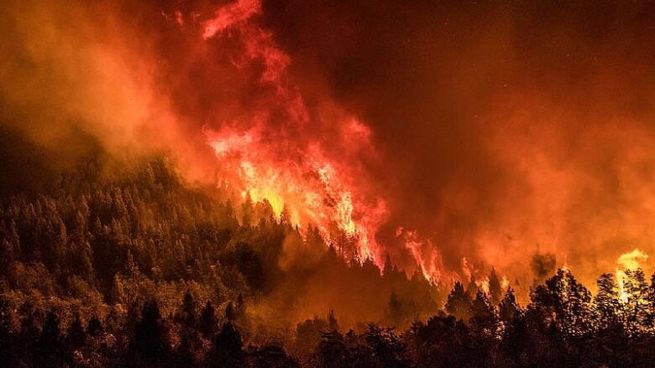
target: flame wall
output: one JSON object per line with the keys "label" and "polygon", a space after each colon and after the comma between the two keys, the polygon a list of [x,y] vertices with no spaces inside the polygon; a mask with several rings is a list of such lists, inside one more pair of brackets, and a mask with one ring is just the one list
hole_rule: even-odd
{"label": "flame wall", "polygon": [[232,190],[237,198],[269,201],[277,217],[287,216],[298,226],[314,225],[358,259],[372,258],[380,267],[387,256],[410,274],[417,271],[432,279],[466,278],[493,265],[511,279],[529,283],[533,276],[526,272],[535,253],[553,253],[588,282],[600,272],[614,269],[617,256],[635,248],[653,252],[655,142],[652,100],[655,77],[652,15],[655,7],[651,2],[628,3],[608,1],[548,3],[532,1],[499,5],[483,2],[466,5],[458,1],[404,3],[387,1],[329,2],[240,0],[231,2],[193,1],[161,1],[143,5],[132,2],[8,1],[0,17],[0,119],[40,143],[75,152],[71,139],[80,131],[112,154],[123,158],[162,149],[176,156],[189,181],[216,182]]}

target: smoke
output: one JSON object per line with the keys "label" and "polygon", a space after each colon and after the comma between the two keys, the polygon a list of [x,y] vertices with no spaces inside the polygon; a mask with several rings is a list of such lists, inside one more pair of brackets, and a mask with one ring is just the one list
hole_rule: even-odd
{"label": "smoke", "polygon": [[639,249],[635,249],[627,253],[621,254],[617,260],[617,264],[621,269],[634,270],[643,266],[641,264],[646,262],[649,256]]}
{"label": "smoke", "polygon": [[555,255],[551,254],[535,254],[532,258],[531,264],[532,270],[535,276],[535,281],[539,283],[543,281],[548,277],[554,273],[557,264]]}
{"label": "smoke", "polygon": [[[120,160],[133,160],[136,156],[164,150],[175,154],[191,178],[202,174],[199,170],[204,164],[195,146],[201,141],[188,134],[186,120],[174,112],[167,94],[161,86],[162,71],[157,58],[159,51],[157,43],[148,30],[129,16],[138,17],[126,8],[116,4],[54,1],[11,1],[5,4],[0,20],[3,41],[0,56],[0,121],[9,129],[20,132],[30,140],[59,157],[59,164],[69,165],[82,156],[97,148]],[[163,16],[155,12],[155,20]]]}
{"label": "smoke", "polygon": [[[525,272],[537,251],[554,255],[589,283],[600,272],[613,269],[618,255],[635,248],[652,253],[655,167],[652,86],[654,79],[653,3],[595,2],[546,3],[537,1],[501,4],[486,3],[361,1],[341,2],[288,0],[262,3],[246,0],[234,2],[87,3],[72,1],[8,1],[0,17],[0,121],[34,141],[62,153],[64,162],[88,146],[73,143],[89,137],[110,154],[125,158],[163,149],[175,156],[189,181],[212,181],[237,156],[265,166],[303,162],[290,170],[268,172],[308,184],[321,198],[337,192],[336,204],[349,192],[352,209],[345,200],[338,215],[343,229],[364,228],[370,245],[358,255],[374,257],[379,267],[387,255],[410,274],[417,271],[434,278],[460,277],[494,267],[502,274],[531,281]],[[340,178],[325,190],[319,178],[304,175],[330,163]],[[303,258],[294,253],[298,243],[288,241],[284,268]],[[555,265],[540,261],[535,276],[541,277]],[[271,199],[262,189],[248,194]],[[299,190],[275,187],[278,194]],[[209,145],[208,137],[221,138]]]}
{"label": "smoke", "polygon": [[637,246],[652,252],[652,211],[653,135],[652,82],[654,78],[652,28],[653,2],[524,2],[503,4],[484,2],[465,4],[456,1],[411,3],[367,1],[350,3],[288,1],[266,3],[264,16],[302,75],[318,75],[334,99],[361,112],[364,120],[370,123],[376,147],[383,151],[385,170],[377,174],[387,184],[390,214],[389,229],[379,232],[380,238],[389,239],[397,225],[414,228],[440,250],[445,268],[459,271],[462,257],[478,268],[493,264],[504,274],[521,275],[537,250],[555,255],[589,283],[603,270],[612,270],[616,256]]}

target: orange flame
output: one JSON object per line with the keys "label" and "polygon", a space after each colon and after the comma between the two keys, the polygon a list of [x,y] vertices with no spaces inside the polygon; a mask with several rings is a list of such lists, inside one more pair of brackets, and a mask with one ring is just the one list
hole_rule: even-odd
{"label": "orange flame", "polygon": [[625,286],[627,279],[626,271],[629,270],[633,271],[641,267],[641,264],[648,260],[648,255],[640,249],[635,249],[630,252],[621,254],[617,260],[618,266],[616,270],[616,275],[619,298],[624,303],[628,300],[629,296]]}
{"label": "orange flame", "polygon": [[[225,125],[218,131],[207,128],[205,134],[216,156],[221,159],[223,171],[221,175],[229,185],[256,202],[268,201],[277,220],[281,219],[282,212],[287,210],[291,224],[302,229],[308,226],[316,226],[327,241],[338,245],[335,240],[345,236],[347,242],[354,242],[356,246],[355,256],[361,261],[371,259],[377,264],[383,264],[374,239],[374,234],[386,215],[386,204],[380,199],[368,201],[363,198],[360,188],[354,184],[353,176],[357,174],[329,153],[318,138],[311,138],[307,144],[296,146],[290,135],[303,135],[302,125],[310,122],[308,109],[296,87],[287,84],[285,70],[289,63],[289,57],[276,46],[270,34],[247,23],[248,19],[259,13],[261,4],[255,0],[240,0],[217,10],[214,18],[205,24],[203,38],[208,39],[227,31],[233,31],[241,35],[244,48],[244,59],[240,63],[263,62],[264,68],[259,82],[276,87],[273,100],[255,108],[250,120]],[[367,146],[371,130],[354,117],[345,117],[335,123],[343,128],[338,138],[343,145],[357,150],[362,143]],[[270,119],[281,106],[289,126],[295,127],[293,132],[277,131],[271,128]]]}
{"label": "orange flame", "polygon": [[[210,146],[221,163],[219,174],[225,187],[230,188],[243,199],[249,198],[255,202],[269,202],[276,220],[280,221],[283,213],[288,214],[286,220],[302,231],[309,226],[315,226],[327,242],[344,253],[362,262],[369,258],[382,270],[387,254],[377,242],[376,233],[389,216],[386,201],[371,191],[362,156],[375,157],[375,150],[371,142],[371,130],[362,120],[339,109],[329,102],[310,110],[297,87],[290,82],[285,70],[292,60],[276,44],[271,34],[248,21],[262,12],[259,0],[239,0],[216,10],[213,18],[205,23],[202,37],[208,41],[215,37],[234,37],[242,43],[243,53],[235,59],[234,66],[239,69],[254,63],[263,67],[258,83],[273,91],[271,98],[253,103],[250,116],[235,121],[221,122],[221,129],[205,128],[204,133]],[[439,280],[442,267],[439,253],[431,242],[420,239],[416,232],[401,228],[395,237],[402,242],[416,262],[418,268],[427,280]],[[329,131],[330,137],[315,136],[316,131]]]}

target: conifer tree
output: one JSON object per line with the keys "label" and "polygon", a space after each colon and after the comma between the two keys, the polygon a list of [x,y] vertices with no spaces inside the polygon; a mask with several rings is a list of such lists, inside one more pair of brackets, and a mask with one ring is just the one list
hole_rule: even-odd
{"label": "conifer tree", "polygon": [[137,359],[146,362],[155,362],[164,360],[168,357],[170,348],[167,333],[162,319],[157,301],[152,299],[144,304],[141,315],[141,319],[136,325],[134,337],[130,349],[133,356]]}
{"label": "conifer tree", "polygon": [[201,313],[199,321],[199,329],[203,336],[208,339],[212,337],[216,331],[218,326],[218,322],[216,317],[215,310],[211,301],[207,301],[207,302]]}
{"label": "conifer tree", "polygon": [[243,361],[243,350],[241,334],[232,323],[229,322],[224,324],[220,332],[215,337],[213,342],[212,351],[209,353],[207,362],[209,367],[232,368],[240,367]]}
{"label": "conifer tree", "polygon": [[452,315],[459,319],[466,321],[471,317],[471,300],[465,290],[461,282],[457,281],[454,286],[448,297],[447,302],[445,306],[447,312]]}
{"label": "conifer tree", "polygon": [[604,273],[597,279],[597,286],[598,290],[594,298],[594,304],[598,314],[598,328],[605,329],[620,323],[621,304],[619,297],[618,288],[614,280],[614,276],[609,273]]}
{"label": "conifer tree", "polygon": [[503,298],[499,304],[499,316],[502,321],[506,324],[512,323],[510,322],[521,315],[521,309],[517,301],[514,292],[511,286],[507,288],[507,290]]}
{"label": "conifer tree", "polygon": [[648,326],[646,324],[648,320],[648,296],[649,290],[645,279],[645,275],[641,267],[634,270],[626,270],[624,274],[625,276],[622,281],[623,285],[624,300],[623,303],[625,327],[628,332],[632,334],[644,333]]}
{"label": "conifer tree", "polygon": [[495,338],[498,331],[498,318],[494,307],[486,294],[479,290],[474,300],[473,300],[471,309],[472,315],[470,321],[472,330],[479,336],[485,338]]}
{"label": "conifer tree", "polygon": [[491,303],[496,307],[500,302],[503,297],[502,286],[494,267],[492,269],[489,276],[489,295]]}

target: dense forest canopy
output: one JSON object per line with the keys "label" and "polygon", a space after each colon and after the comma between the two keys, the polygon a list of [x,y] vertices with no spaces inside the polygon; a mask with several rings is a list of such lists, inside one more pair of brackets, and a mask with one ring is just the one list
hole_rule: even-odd
{"label": "dense forest canopy", "polygon": [[[327,245],[315,229],[297,229],[286,222],[284,216],[278,220],[267,203],[248,201],[236,209],[231,203],[221,201],[219,192],[210,188],[189,189],[176,174],[170,162],[160,158],[133,164],[116,172],[107,169],[113,165],[99,159],[83,161],[78,165],[53,176],[47,188],[36,192],[14,193],[2,199],[2,234],[6,237],[3,250],[3,269],[11,287],[41,299],[72,294],[84,300],[85,306],[99,308],[102,302],[127,306],[139,298],[169,295],[174,305],[179,293],[190,287],[216,304],[235,299],[240,295],[251,300],[261,308],[254,312],[262,318],[279,306],[286,305],[286,315],[277,313],[278,328],[302,317],[341,306],[349,311],[343,318],[351,323],[361,320],[386,318],[384,307],[392,291],[398,300],[408,304],[404,318],[435,311],[438,296],[435,287],[418,275],[410,279],[390,264],[384,278],[373,264],[345,258],[332,247]],[[368,296],[365,301],[358,298],[363,294]]]}
{"label": "dense forest canopy", "polygon": [[[324,240],[338,237],[333,229],[357,236],[349,251],[383,269],[388,257],[397,268],[412,275],[418,269],[427,279],[467,279],[470,272],[481,282],[493,267],[515,285],[519,278],[524,299],[534,274],[525,270],[536,254],[555,254],[555,267],[570,265],[582,281],[592,285],[597,274],[615,268],[617,257],[636,248],[653,254],[653,174],[655,166],[652,94],[654,42],[652,1],[493,2],[364,0],[353,3],[294,0],[160,0],[154,1],[8,0],[0,19],[3,48],[0,57],[0,122],[42,148],[33,152],[11,152],[16,170],[0,181],[15,182],[20,175],[32,177],[25,187],[49,186],[46,171],[68,165],[83,153],[98,149],[127,162],[163,151],[175,159],[178,172],[186,181],[214,185],[217,177],[239,194],[245,191],[255,203],[267,199],[277,218],[285,208],[293,225],[318,227]],[[29,160],[35,156],[45,156],[46,166]]]}
{"label": "dense forest canopy", "polygon": [[[237,209],[214,187],[190,187],[176,173],[174,162],[162,156],[120,165],[97,153],[67,168],[53,169],[43,187],[20,186],[21,176],[4,183],[0,211],[0,360],[12,366],[159,366],[348,367],[515,367],[647,366],[655,361],[650,348],[655,341],[655,286],[639,267],[598,277],[595,296],[566,267],[553,274],[547,255],[533,261],[544,268],[529,290],[529,302],[520,304],[511,285],[506,285],[492,268],[485,284],[471,279],[449,285],[433,285],[420,275],[407,275],[389,263],[382,271],[370,262],[360,262],[326,243],[317,231],[300,229],[275,216],[267,203],[248,201]],[[21,165],[15,161],[2,170],[14,170]],[[11,138],[12,145],[26,144]]]}
{"label": "dense forest canopy", "polygon": [[0,367],[394,367],[655,367],[655,277],[649,255],[655,252],[655,112],[652,87],[655,80],[655,1],[417,1],[377,0],[339,1],[277,0],[3,0],[0,16]]}

